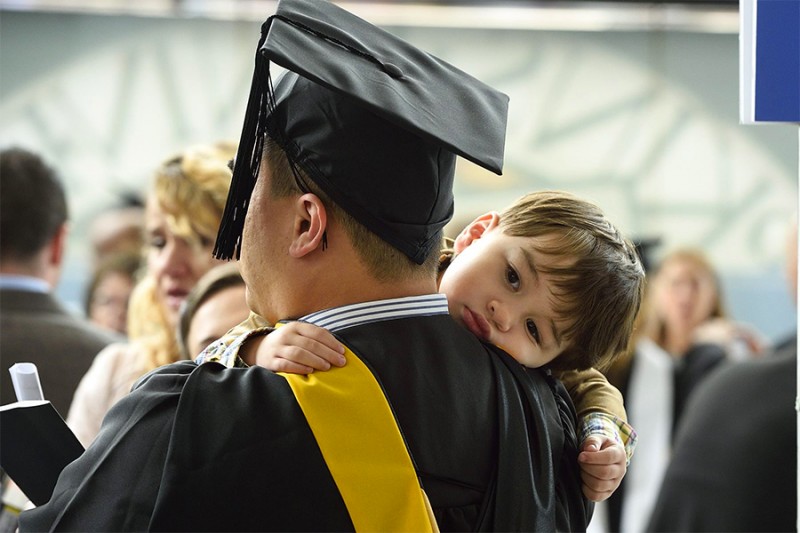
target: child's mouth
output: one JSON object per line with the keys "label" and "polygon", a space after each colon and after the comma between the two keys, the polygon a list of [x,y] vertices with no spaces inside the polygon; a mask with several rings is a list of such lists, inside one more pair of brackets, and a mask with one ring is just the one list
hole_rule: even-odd
{"label": "child's mouth", "polygon": [[489,341],[490,329],[489,323],[484,317],[471,311],[466,305],[463,310],[462,316],[465,326],[476,336],[482,340]]}

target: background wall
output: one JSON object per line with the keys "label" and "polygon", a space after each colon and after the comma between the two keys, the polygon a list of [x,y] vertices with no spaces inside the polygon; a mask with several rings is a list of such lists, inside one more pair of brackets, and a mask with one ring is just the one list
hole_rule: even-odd
{"label": "background wall", "polygon": [[[738,34],[682,31],[559,31],[414,27],[403,25],[388,29],[511,95],[505,173],[500,178],[468,163],[460,164],[456,184],[456,227],[485,210],[502,208],[524,192],[544,188],[565,189],[597,202],[626,233],[636,238],[661,238],[656,258],[674,247],[688,245],[704,248],[721,271],[729,306],[736,318],[751,323],[773,341],[795,328],[795,312],[784,283],[783,250],[787,224],[795,211],[798,155],[796,127],[774,125],[744,126],[738,124]],[[90,221],[123,190],[143,188],[157,163],[187,144],[239,137],[260,22],[204,19],[19,12],[3,10],[0,19],[0,145],[20,145],[41,151],[60,171],[68,186],[73,222],[67,269],[59,292],[78,307],[88,272],[88,250],[85,235]]]}

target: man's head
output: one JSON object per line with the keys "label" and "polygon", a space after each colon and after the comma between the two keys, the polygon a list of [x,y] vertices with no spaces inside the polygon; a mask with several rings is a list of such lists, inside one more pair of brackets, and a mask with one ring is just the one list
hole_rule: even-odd
{"label": "man's head", "polygon": [[542,192],[524,196],[501,214],[491,213],[479,217],[460,234],[455,243],[456,257],[443,275],[439,291],[447,294],[452,315],[484,340],[499,345],[525,365],[569,369],[607,366],[614,357],[627,348],[641,301],[644,282],[644,271],[632,244],[619,233],[596,206],[566,193]]}
{"label": "man's head", "polygon": [[[439,253],[438,248],[431,248],[421,266],[368,229],[334,201],[300,169],[293,169],[283,150],[268,138],[262,162],[262,171],[251,198],[252,202],[244,228],[241,268],[248,285],[248,302],[252,309],[271,322],[313,311],[318,297],[343,297],[348,300],[327,301],[327,306],[381,297],[372,291],[387,287],[403,291],[413,285],[433,293]],[[303,291],[314,296],[314,302],[306,297]],[[435,235],[441,241],[441,231]],[[297,307],[297,303],[310,307]]]}
{"label": "man's head", "polygon": [[[439,247],[432,247],[422,258],[422,265],[418,265],[405,254],[373,233],[328,196],[315,182],[308,178],[302,169],[292,170],[291,165],[282,149],[269,138],[265,144],[264,157],[271,170],[270,192],[276,199],[303,195],[298,180],[302,182],[302,187],[318,197],[326,208],[328,221],[341,226],[369,271],[376,279],[387,282],[394,282],[411,277],[432,278],[438,267]],[[433,234],[433,241],[441,242],[443,233],[439,230]],[[335,249],[336,243],[327,243]]]}
{"label": "man's head", "polygon": [[63,256],[62,250],[68,213],[65,192],[54,170],[36,154],[20,148],[9,148],[0,152],[0,246],[0,263],[5,273],[12,269],[14,273],[46,277],[53,284]]}
{"label": "man's head", "polygon": [[[435,272],[430,267],[441,242],[441,231],[453,214],[452,188],[457,154],[500,173],[508,98],[455,68],[327,2],[304,0],[281,0],[277,12],[263,27],[253,84],[226,212],[219,232],[215,254],[222,259],[236,255],[240,246],[287,244],[262,232],[286,231],[293,226],[280,226],[277,209],[292,213],[289,198],[265,194],[264,178],[284,184],[275,186],[293,197],[312,201],[304,205],[324,214],[318,245],[330,255],[340,253],[333,230],[340,229],[357,249],[358,261],[367,266],[366,275],[377,280],[405,279],[420,264],[432,282]],[[278,248],[270,252],[246,250],[242,261],[253,263],[255,254],[276,261],[287,254]],[[270,61],[289,70],[273,88],[269,72]],[[250,290],[257,265],[242,266]],[[257,208],[260,221],[257,228],[250,213]],[[256,202],[269,203],[274,216]],[[268,164],[262,165],[262,152],[268,154]]]}

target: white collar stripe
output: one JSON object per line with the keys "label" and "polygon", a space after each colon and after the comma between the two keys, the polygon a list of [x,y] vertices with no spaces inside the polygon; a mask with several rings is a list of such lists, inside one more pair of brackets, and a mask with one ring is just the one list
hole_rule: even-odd
{"label": "white collar stripe", "polygon": [[401,298],[395,298],[355,304],[345,305],[311,313],[305,316],[304,320],[311,318],[321,317],[346,312],[352,309],[360,309],[366,307],[393,307],[407,305],[417,305],[421,302],[428,302],[440,303],[447,300],[445,294],[426,294],[421,296],[408,296]]}
{"label": "white collar stripe", "polygon": [[439,307],[426,306],[413,309],[418,312],[409,313],[407,309],[402,311],[394,310],[378,312],[372,311],[353,316],[345,317],[332,317],[328,320],[324,321],[314,322],[318,325],[327,329],[332,330],[341,329],[366,322],[414,316],[441,314],[445,314],[447,311],[446,307],[443,309]]}
{"label": "white collar stripe", "polygon": [[385,307],[400,308],[404,306],[413,306],[418,305],[422,302],[431,302],[437,304],[446,303],[446,297],[442,294],[431,294],[421,296],[407,297],[360,303],[342,306],[315,312],[305,316],[302,320],[309,321],[315,321],[331,315],[338,315],[353,311],[359,311],[365,308]]}
{"label": "white collar stripe", "polygon": [[386,305],[376,305],[367,307],[363,307],[344,309],[340,309],[339,312],[328,312],[323,316],[315,315],[311,315],[305,319],[318,322],[336,319],[365,316],[371,313],[380,312],[399,312],[407,310],[422,309],[438,309],[443,306],[446,307],[446,302],[442,303],[438,302],[406,302],[388,306]]}
{"label": "white collar stripe", "polygon": [[368,323],[392,319],[416,316],[427,316],[444,314],[448,313],[446,296],[437,294],[371,302],[350,305],[310,314],[300,319],[333,331]]}

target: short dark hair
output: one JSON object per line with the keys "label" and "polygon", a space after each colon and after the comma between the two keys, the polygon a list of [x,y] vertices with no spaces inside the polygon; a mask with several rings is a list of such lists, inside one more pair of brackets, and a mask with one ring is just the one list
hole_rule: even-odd
{"label": "short dark hair", "polygon": [[45,247],[68,218],[67,204],[64,189],[55,171],[39,155],[21,148],[13,147],[0,151],[0,233],[0,253],[5,258],[20,260],[29,260]]}
{"label": "short dark hair", "polygon": [[[282,198],[302,193],[297,181],[301,178],[307,190],[320,198],[328,211],[329,218],[339,223],[350,238],[357,253],[372,275],[381,281],[394,281],[411,277],[415,278],[426,277],[434,278],[438,269],[440,251],[439,247],[433,247],[421,265],[416,264],[402,252],[385,241],[358,221],[330,198],[314,181],[308,178],[302,168],[295,167],[300,176],[296,177],[283,149],[268,136],[264,144],[264,159],[272,172],[270,192],[274,198]],[[440,243],[444,239],[441,230],[437,238]]]}

